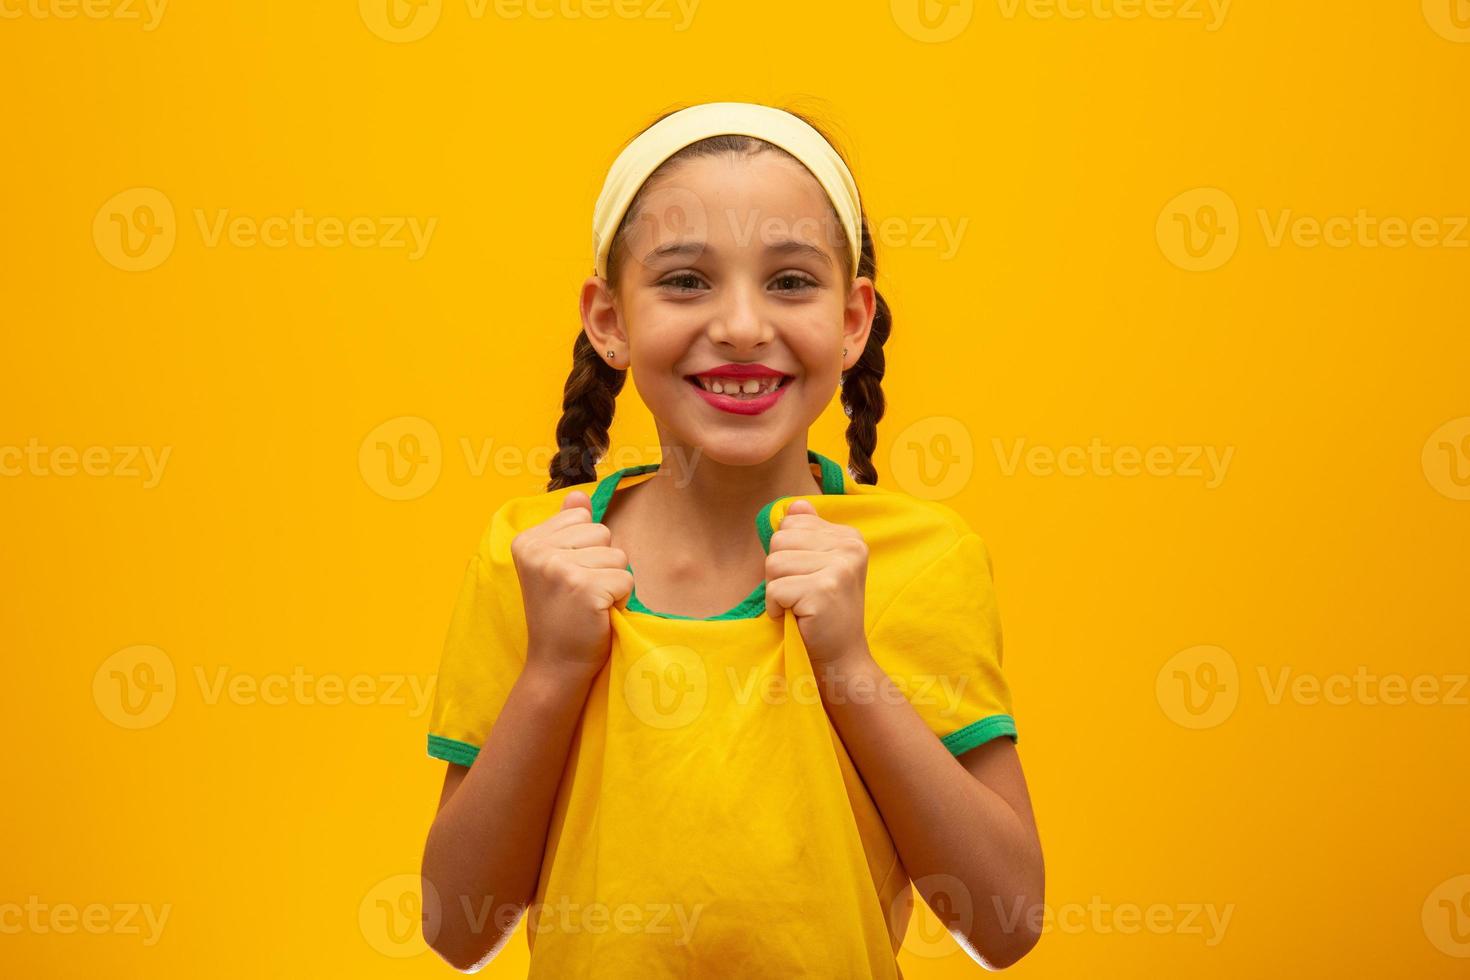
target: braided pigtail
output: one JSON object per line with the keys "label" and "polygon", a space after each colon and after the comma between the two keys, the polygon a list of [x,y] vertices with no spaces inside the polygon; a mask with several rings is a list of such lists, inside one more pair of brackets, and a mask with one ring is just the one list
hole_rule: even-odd
{"label": "braided pigtail", "polygon": [[[616,398],[626,379],[626,373],[606,365],[585,333],[579,331],[574,348],[574,364],[565,386],[562,417],[557,427],[558,453],[551,464],[548,491],[595,479],[595,465],[607,451]],[[868,340],[858,361],[841,376],[840,400],[850,420],[845,434],[849,449],[848,471],[856,482],[875,485],[878,477],[872,460],[877,444],[877,425],[886,410],[881,381],[885,371],[884,345],[892,329],[889,306],[875,287],[875,313]],[[755,137],[728,133],[699,140],[679,150],[660,165],[634,196],[615,234],[607,262],[607,282],[618,282],[624,232],[632,225],[648,190],[658,176],[679,161],[698,156],[776,152],[788,155],[784,150]],[[866,216],[861,214],[861,250],[857,274],[876,282],[875,252]],[[785,110],[809,123],[847,161],[831,135],[806,114],[791,107]],[[678,110],[662,113],[660,120]]]}
{"label": "braided pigtail", "polygon": [[[840,385],[840,401],[849,420],[845,436],[849,447],[849,470],[855,482],[876,485],[877,475],[872,459],[877,443],[877,425],[885,413],[885,400],[881,385],[885,370],[884,345],[891,332],[891,314],[887,303],[875,286],[875,312],[868,340],[858,361],[843,374]],[[865,214],[862,219],[862,250],[857,273],[876,282],[876,267],[874,249]]]}
{"label": "braided pigtail", "polygon": [[625,384],[627,374],[606,364],[585,332],[578,331],[574,345],[573,364],[564,388],[562,416],[556,428],[558,451],[551,461],[547,492],[594,480],[596,463],[606,454],[609,444],[608,432],[614,416],[617,396]]}

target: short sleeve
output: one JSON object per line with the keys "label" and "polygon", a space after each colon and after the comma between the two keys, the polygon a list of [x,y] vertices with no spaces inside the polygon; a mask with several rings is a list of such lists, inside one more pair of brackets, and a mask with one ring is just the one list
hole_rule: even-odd
{"label": "short sleeve", "polygon": [[504,506],[493,517],[475,555],[468,562],[454,606],[436,680],[434,701],[429,720],[428,754],[434,758],[466,766],[471,765],[524,666],[527,634],[519,581],[510,552],[510,542],[515,533],[506,518]]}
{"label": "short sleeve", "polygon": [[908,581],[880,614],[869,633],[869,648],[877,662],[899,686],[922,719],[956,757],[1002,734],[1018,742],[1009,686],[1002,670],[1002,635],[996,604],[989,553],[979,535],[970,530]]}

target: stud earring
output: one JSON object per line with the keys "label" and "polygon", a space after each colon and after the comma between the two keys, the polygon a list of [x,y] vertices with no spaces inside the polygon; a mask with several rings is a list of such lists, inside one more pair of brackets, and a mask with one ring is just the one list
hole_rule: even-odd
{"label": "stud earring", "polygon": [[614,350],[608,350],[606,355],[610,361],[614,358]]}

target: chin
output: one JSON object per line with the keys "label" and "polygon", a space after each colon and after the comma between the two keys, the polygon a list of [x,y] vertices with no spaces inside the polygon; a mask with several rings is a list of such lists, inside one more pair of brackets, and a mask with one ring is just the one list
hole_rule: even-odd
{"label": "chin", "polygon": [[694,448],[690,450],[691,459],[705,460],[725,466],[753,466],[762,464],[774,457],[789,440],[780,438],[774,433],[752,437],[749,433],[728,432],[702,434],[693,432],[685,441]]}

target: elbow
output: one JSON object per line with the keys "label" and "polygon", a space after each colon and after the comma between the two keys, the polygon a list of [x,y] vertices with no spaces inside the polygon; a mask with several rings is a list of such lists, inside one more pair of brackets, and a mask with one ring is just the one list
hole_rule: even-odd
{"label": "elbow", "polygon": [[1013,966],[1025,957],[1038,943],[1045,928],[1044,881],[1038,878],[1030,887],[1019,892],[1013,903],[1003,902],[999,895],[992,895],[991,900],[995,915],[982,915],[980,909],[967,909],[968,913],[949,923],[950,933],[955,940],[976,963],[989,971],[999,971]]}
{"label": "elbow", "polygon": [[471,932],[456,936],[446,935],[443,930],[434,931],[425,920],[424,937],[428,945],[441,959],[458,972],[465,973],[476,973],[491,961],[504,946],[509,933],[499,935]]}
{"label": "elbow", "polygon": [[976,941],[978,937],[970,937],[971,955],[986,969],[994,971],[1002,970],[1014,965],[1027,955],[1036,945],[1040,938],[1040,932],[1027,925],[1022,925],[1015,929],[1007,932],[998,939],[992,936],[982,947]]}
{"label": "elbow", "polygon": [[1003,970],[1019,962],[1038,944],[1045,925],[1044,884],[1040,879],[1025,894],[1032,897],[1022,899],[1003,911],[1000,901],[996,901],[997,917],[973,922],[968,932],[955,935],[970,954],[981,966],[993,971]]}
{"label": "elbow", "polygon": [[444,962],[460,973],[472,974],[477,972],[492,959],[493,955],[477,957],[464,951],[449,949],[437,945],[431,946]]}
{"label": "elbow", "polygon": [[[439,902],[440,889],[429,890],[429,881],[425,877],[426,893],[432,894],[432,899],[424,902],[421,919],[421,933],[425,943],[445,962],[460,973],[476,973],[493,960],[513,935],[523,909],[520,905],[503,906],[494,914],[471,915],[467,913],[475,903],[465,899],[461,903],[467,914],[460,916],[453,914],[451,904]],[[486,896],[478,902],[485,910],[490,908],[492,900]]]}

